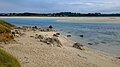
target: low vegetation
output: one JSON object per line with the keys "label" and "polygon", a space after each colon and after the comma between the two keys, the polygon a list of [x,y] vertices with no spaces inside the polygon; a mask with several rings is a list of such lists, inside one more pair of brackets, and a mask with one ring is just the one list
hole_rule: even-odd
{"label": "low vegetation", "polygon": [[[16,58],[14,57],[13,56],[2,49],[0,47],[0,67],[20,67],[20,65]],[[14,40],[14,39],[11,33],[11,29],[15,26],[2,20],[0,20],[0,42],[4,42],[7,43],[13,40]]]}
{"label": "low vegetation", "polygon": [[15,57],[13,57],[13,56],[2,49],[0,47],[0,67],[21,67],[19,63]]}
{"label": "low vegetation", "polygon": [[15,26],[2,20],[0,20],[0,42],[6,42],[14,40],[13,39],[11,32],[11,29]]}

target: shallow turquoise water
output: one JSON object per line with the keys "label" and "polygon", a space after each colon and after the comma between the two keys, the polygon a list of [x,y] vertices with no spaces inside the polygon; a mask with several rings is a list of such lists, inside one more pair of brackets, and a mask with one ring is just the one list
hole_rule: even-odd
{"label": "shallow turquoise water", "polygon": [[[7,21],[13,24],[20,26],[32,26],[47,27],[50,25],[51,25],[56,29],[63,33],[65,35],[70,34],[72,35],[72,39],[77,42],[89,43],[88,42],[93,43],[93,45],[89,46],[91,45],[85,45],[99,50],[100,50],[112,55],[116,56],[120,56],[120,24],[119,22],[113,23],[109,22],[103,23],[81,23],[83,22],[79,23],[75,22],[71,23],[72,22],[68,23],[70,22],[59,22],[55,20],[59,20],[61,18],[0,18]],[[78,35],[84,35],[84,37],[82,38]]]}

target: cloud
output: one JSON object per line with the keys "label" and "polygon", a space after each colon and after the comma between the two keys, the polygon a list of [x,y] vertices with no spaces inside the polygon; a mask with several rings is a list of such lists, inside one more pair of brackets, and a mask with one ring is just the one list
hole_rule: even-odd
{"label": "cloud", "polygon": [[120,8],[120,3],[119,5],[120,0],[91,0],[93,1],[89,0],[90,1],[86,0],[0,0],[0,12],[27,12],[25,11],[32,12],[40,12],[38,13],[43,12],[41,13],[46,12],[59,12],[64,11],[79,12],[118,12],[120,11],[119,6]]}

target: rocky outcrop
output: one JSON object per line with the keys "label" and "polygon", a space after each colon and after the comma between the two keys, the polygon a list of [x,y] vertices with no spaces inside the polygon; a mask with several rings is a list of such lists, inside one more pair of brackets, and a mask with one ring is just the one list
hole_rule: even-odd
{"label": "rocky outcrop", "polygon": [[39,39],[40,41],[41,42],[46,43],[48,45],[60,47],[62,47],[62,45],[60,41],[57,37],[44,37],[46,36],[36,34],[36,35],[35,39]]}

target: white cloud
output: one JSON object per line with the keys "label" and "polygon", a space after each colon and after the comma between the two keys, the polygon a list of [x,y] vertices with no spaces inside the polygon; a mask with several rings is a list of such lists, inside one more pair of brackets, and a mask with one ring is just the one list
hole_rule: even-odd
{"label": "white cloud", "polygon": [[120,8],[120,0],[0,0],[0,11],[5,12],[22,12],[26,11],[35,12],[58,12],[65,11],[80,12],[118,12],[120,11],[119,6]]}

